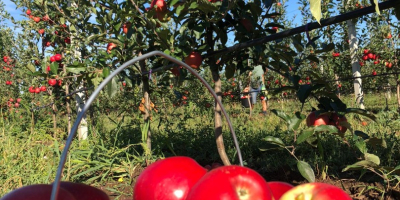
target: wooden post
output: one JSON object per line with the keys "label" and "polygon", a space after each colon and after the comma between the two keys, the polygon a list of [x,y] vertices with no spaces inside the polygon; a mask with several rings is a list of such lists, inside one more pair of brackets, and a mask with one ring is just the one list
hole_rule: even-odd
{"label": "wooden post", "polygon": [[[352,20],[347,20],[347,25],[350,44],[350,54],[352,67],[353,77],[360,77],[361,75],[361,71],[360,73],[361,68],[359,64],[357,56],[356,57],[358,46],[358,41],[356,35],[356,31],[355,22]],[[361,78],[357,78],[353,80],[354,86],[354,92],[357,105],[362,109],[365,109],[364,102],[364,96],[362,88],[362,80]]]}

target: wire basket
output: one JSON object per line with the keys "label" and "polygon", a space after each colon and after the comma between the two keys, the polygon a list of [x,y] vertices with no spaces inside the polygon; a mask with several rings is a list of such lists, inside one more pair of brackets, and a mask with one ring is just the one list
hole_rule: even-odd
{"label": "wire basket", "polygon": [[[67,155],[73,139],[77,132],[80,122],[92,103],[99,94],[100,92],[112,79],[114,77],[126,68],[134,63],[148,58],[154,56],[160,56],[176,64],[185,68],[192,74],[198,78],[201,82],[208,90],[212,95],[218,105],[220,106],[222,114],[223,114],[226,120],[234,142],[240,166],[243,166],[243,162],[241,153],[235,132],[234,131],[232,124],[226,111],[223,105],[219,99],[217,95],[208,83],[193,69],[189,66],[183,62],[176,59],[160,51],[153,51],[151,52],[132,59],[128,61],[115,70],[115,71],[103,80],[103,81],[96,89],[88,99],[84,106],[82,110],[78,115],[71,129],[66,142],[65,147],[62,153],[56,174],[55,181],[54,180],[51,196],[51,200],[55,200],[59,190],[62,172],[66,161]],[[143,72],[142,75],[151,74],[151,73],[167,69],[172,66],[165,66],[155,70],[147,72]]]}

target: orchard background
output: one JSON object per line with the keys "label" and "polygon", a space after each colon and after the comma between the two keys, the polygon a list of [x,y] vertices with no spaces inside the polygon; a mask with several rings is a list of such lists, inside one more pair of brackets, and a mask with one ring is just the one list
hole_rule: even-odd
{"label": "orchard background", "polygon": [[[389,9],[327,25],[321,20],[367,9],[380,10],[368,0],[328,1],[311,0],[285,1],[266,0],[246,1],[213,0],[123,1],[96,0],[90,1],[28,1],[12,0],[16,8],[24,13],[23,20],[16,20],[1,4],[0,9],[1,100],[0,161],[0,196],[25,184],[52,183],[66,138],[77,115],[81,111],[86,100],[103,79],[128,60],[152,51],[158,50],[191,64],[212,85],[227,109],[238,138],[245,165],[265,175],[266,180],[279,180],[297,184],[308,181],[325,181],[342,187],[356,199],[400,198],[400,149],[400,109],[399,26],[400,4],[395,1],[372,1],[381,5],[392,4]],[[160,57],[155,57],[133,65],[113,79],[96,100],[81,123],[64,168],[63,180],[81,182],[99,187],[117,199],[131,198],[133,182],[142,169],[158,158],[176,155],[190,156],[203,165],[239,163],[229,130],[211,96],[195,77],[183,69]],[[260,101],[252,111],[241,106],[240,98],[247,95],[241,92],[248,81],[248,71],[261,64],[267,72],[265,79],[269,107],[267,116],[258,115],[261,108]],[[338,124],[348,129],[344,134],[334,126],[307,127],[305,118],[314,110],[345,115],[348,121]],[[301,15],[295,17],[305,28],[292,34],[287,34],[296,26],[287,11],[289,3],[298,5]],[[320,28],[312,28],[313,22],[322,24]],[[186,58],[191,54],[195,55],[194,61]]]}

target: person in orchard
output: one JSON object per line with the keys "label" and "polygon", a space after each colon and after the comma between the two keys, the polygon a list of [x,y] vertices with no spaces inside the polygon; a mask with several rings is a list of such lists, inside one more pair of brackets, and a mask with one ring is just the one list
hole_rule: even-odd
{"label": "person in orchard", "polygon": [[[251,105],[252,110],[257,101],[257,97],[258,95],[261,91],[265,94],[266,94],[266,90],[264,80],[264,75],[265,73],[261,65],[257,65],[253,70],[249,72],[250,81],[250,85]],[[265,97],[264,97],[261,102],[262,102],[262,110],[261,114],[264,114],[264,116],[267,112],[267,101],[266,103],[267,98]]]}

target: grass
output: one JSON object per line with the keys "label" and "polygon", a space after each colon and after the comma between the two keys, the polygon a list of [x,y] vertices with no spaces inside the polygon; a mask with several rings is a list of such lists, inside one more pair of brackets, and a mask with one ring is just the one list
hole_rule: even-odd
{"label": "grass", "polygon": [[[97,116],[96,125],[90,128],[90,139],[86,141],[75,141],[70,149],[69,156],[64,169],[63,179],[101,186],[107,185],[107,190],[118,195],[131,195],[131,185],[138,172],[146,163],[159,157],[178,155],[190,156],[203,165],[209,164],[220,161],[214,140],[213,110],[190,102],[187,106],[177,108],[168,107],[153,115],[151,130],[154,136],[152,143],[153,147],[153,156],[145,155],[141,141],[141,131],[143,124],[140,114],[136,111],[119,115],[115,112]],[[64,141],[63,138],[55,139],[48,132],[48,127],[51,123],[43,124],[35,129],[34,133],[30,134],[30,128],[20,126],[15,122],[4,120],[3,133],[0,137],[0,196],[22,185],[41,183],[51,183],[54,179]],[[296,171],[296,161],[287,151],[278,149],[267,151],[259,151],[269,145],[262,139],[268,136],[280,138],[288,146],[293,145],[294,134],[289,131],[282,120],[270,112],[266,117],[258,114],[261,109],[261,104],[257,103],[251,118],[248,109],[244,109],[237,103],[225,103],[226,107],[230,116],[239,141],[245,164],[261,173],[268,173],[278,171],[282,169]],[[400,122],[399,115],[396,111],[396,99],[392,97],[388,102],[389,111],[385,111],[385,99],[379,94],[373,96],[367,95],[365,104],[368,110],[377,114],[376,122],[360,115],[350,114],[347,117],[354,130],[363,131],[372,137],[381,138],[385,143],[386,149],[380,144],[368,145],[368,152],[375,154],[380,158],[382,166],[388,166],[395,167],[400,165],[400,150],[399,146],[400,128]],[[319,170],[322,162],[329,166],[327,174],[333,177],[341,177],[343,168],[358,161],[362,154],[358,152],[352,139],[353,135],[348,131],[344,139],[331,134],[321,134],[321,142],[324,151],[322,160],[320,151],[305,142],[296,146],[295,155],[301,160],[307,161],[313,168],[317,176],[323,173]],[[279,109],[290,115],[297,111],[307,114],[316,103],[312,101],[306,103],[302,111],[300,103],[296,100],[286,100],[282,102],[270,101],[270,109]],[[228,155],[233,163],[238,163],[234,146],[226,122],[223,128],[223,135]],[[352,97],[343,97],[344,102],[350,107],[354,107],[354,101]],[[356,171],[347,173],[357,179],[361,173]],[[300,130],[306,129],[304,121],[300,126]],[[367,122],[366,126],[361,125],[363,121]]]}

